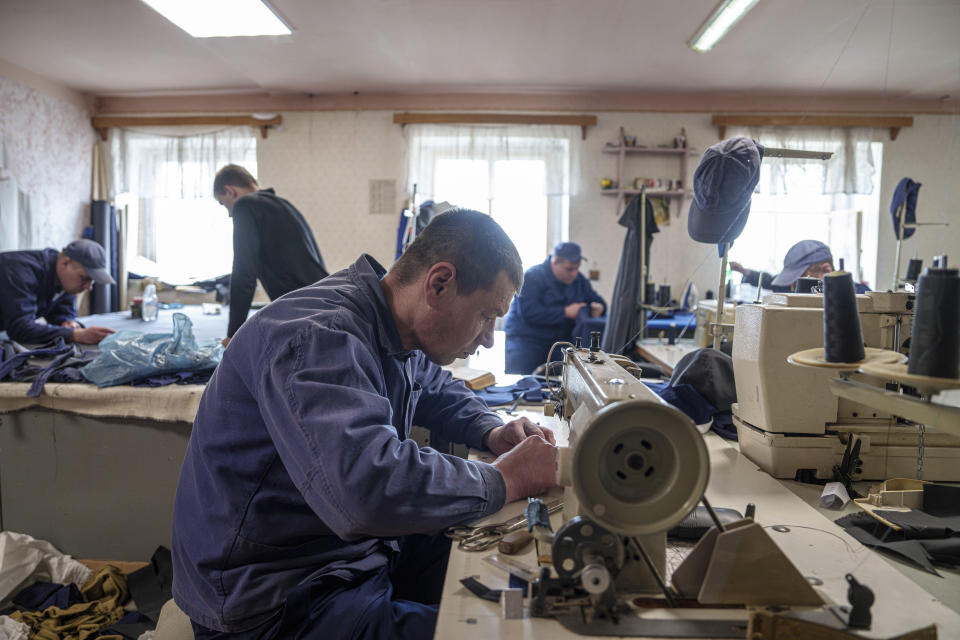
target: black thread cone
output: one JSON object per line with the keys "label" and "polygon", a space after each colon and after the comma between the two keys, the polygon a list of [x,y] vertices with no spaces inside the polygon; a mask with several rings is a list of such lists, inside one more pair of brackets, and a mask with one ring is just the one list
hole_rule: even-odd
{"label": "black thread cone", "polygon": [[919,277],[908,365],[908,372],[912,374],[953,379],[960,377],[960,276],[957,269],[939,269],[929,268]]}
{"label": "black thread cone", "polygon": [[850,273],[842,271],[825,274],[823,281],[824,311],[824,354],[827,362],[858,362],[864,359],[865,355],[861,324],[858,312],[854,284]]}

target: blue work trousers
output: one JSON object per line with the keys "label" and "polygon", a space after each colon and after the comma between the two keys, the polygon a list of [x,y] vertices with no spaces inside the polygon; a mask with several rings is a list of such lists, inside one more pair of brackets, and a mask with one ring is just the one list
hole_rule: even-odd
{"label": "blue work trousers", "polygon": [[450,548],[450,540],[441,534],[407,536],[399,540],[400,550],[388,567],[366,574],[356,581],[347,581],[331,575],[297,586],[288,592],[283,606],[274,618],[255,628],[244,632],[228,633],[211,630],[193,623],[195,640],[429,640],[433,638]]}

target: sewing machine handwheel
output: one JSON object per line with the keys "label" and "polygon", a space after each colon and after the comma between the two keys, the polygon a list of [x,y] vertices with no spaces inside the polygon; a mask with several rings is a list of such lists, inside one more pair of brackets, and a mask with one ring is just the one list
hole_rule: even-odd
{"label": "sewing machine handwheel", "polygon": [[636,400],[611,404],[599,410],[589,426],[580,436],[574,451],[571,471],[574,487],[582,512],[599,525],[619,535],[636,536],[663,532],[678,524],[700,501],[709,479],[709,457],[702,437],[689,417],[665,403]]}
{"label": "sewing machine handwheel", "polygon": [[625,552],[619,537],[593,522],[588,518],[577,516],[563,524],[555,534],[551,553],[554,566],[560,578],[571,580],[596,558],[600,559],[612,577],[618,573],[625,560]]}

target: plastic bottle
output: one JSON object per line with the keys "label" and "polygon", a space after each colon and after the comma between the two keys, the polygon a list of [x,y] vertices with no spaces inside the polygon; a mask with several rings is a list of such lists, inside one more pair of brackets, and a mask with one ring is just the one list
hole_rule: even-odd
{"label": "plastic bottle", "polygon": [[145,288],[143,293],[142,312],[142,321],[147,322],[156,320],[158,316],[159,304],[156,292],[156,288],[154,284],[148,284]]}

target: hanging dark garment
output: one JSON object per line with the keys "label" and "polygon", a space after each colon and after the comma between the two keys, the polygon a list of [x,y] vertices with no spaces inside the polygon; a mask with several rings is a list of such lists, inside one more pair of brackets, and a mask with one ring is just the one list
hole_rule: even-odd
{"label": "hanging dark garment", "polygon": [[[643,300],[643,285],[640,265],[641,255],[641,241],[640,196],[635,196],[617,222],[628,229],[624,242],[608,316],[607,327],[603,337],[602,348],[605,352],[619,354],[628,353],[631,347],[629,343],[640,330],[640,305]],[[646,234],[645,261],[649,270],[650,250],[652,242],[652,235],[659,232],[654,216],[652,204],[646,199]]]}

